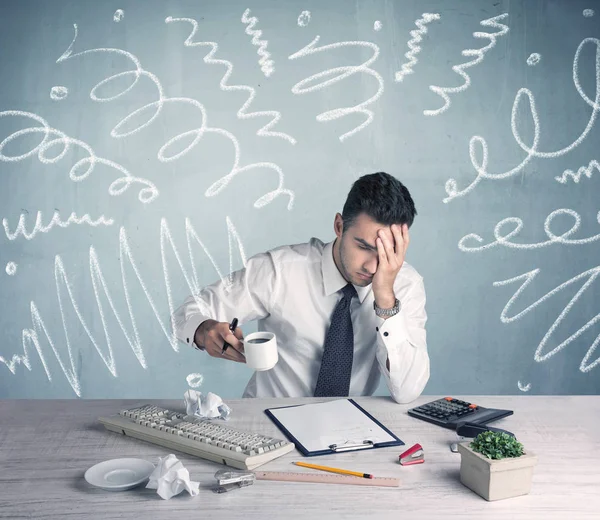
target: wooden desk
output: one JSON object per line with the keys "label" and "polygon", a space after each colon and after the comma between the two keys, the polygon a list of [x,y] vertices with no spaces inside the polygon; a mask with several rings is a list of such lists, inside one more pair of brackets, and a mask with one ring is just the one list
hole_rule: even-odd
{"label": "wooden desk", "polygon": [[[97,417],[150,401],[128,400],[0,400],[0,518],[97,518],[110,519],[133,518],[145,520],[175,518],[267,519],[360,517],[364,518],[425,519],[573,519],[600,518],[600,396],[454,396],[483,406],[512,409],[516,414],[492,424],[513,432],[522,443],[539,456],[530,495],[489,503],[459,483],[460,454],[450,452],[449,443],[457,439],[454,432],[408,417],[407,408],[433,400],[439,396],[423,396],[409,405],[399,405],[387,397],[357,398],[357,402],[392,430],[406,443],[406,447],[395,447],[318,457],[318,463],[401,478],[403,483],[400,489],[258,481],[252,486],[219,495],[209,490],[215,481],[212,475],[223,466],[173,451],[190,472],[191,479],[201,483],[200,495],[192,497],[185,491],[169,500],[163,500],[152,490],[141,487],[122,492],[109,492],[90,486],[82,476],[89,467],[104,460],[122,457],[142,458],[154,462],[171,452],[161,447],[107,431],[96,421]],[[275,435],[281,434],[262,411],[267,407],[316,401],[308,399],[243,399],[226,401],[233,408],[229,425]],[[399,453],[418,441],[424,447],[426,463],[405,468],[397,463]],[[260,467],[267,470],[300,470],[290,462],[303,458],[298,452],[293,452]],[[183,399],[150,402],[159,406],[183,410]]]}

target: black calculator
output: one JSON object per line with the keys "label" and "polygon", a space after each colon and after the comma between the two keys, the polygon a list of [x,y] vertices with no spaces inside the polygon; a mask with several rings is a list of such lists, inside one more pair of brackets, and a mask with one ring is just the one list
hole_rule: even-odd
{"label": "black calculator", "polygon": [[485,424],[513,414],[513,410],[507,410],[488,408],[472,403],[449,397],[445,397],[408,410],[408,414],[413,417],[447,428],[454,430],[459,424],[467,422],[475,424]]}

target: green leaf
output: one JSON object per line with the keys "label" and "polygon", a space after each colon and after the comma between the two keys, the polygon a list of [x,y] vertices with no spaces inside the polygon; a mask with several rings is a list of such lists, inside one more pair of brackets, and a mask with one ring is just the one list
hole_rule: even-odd
{"label": "green leaf", "polygon": [[503,432],[495,432],[487,431],[481,433],[470,443],[470,447],[475,451],[490,459],[512,458],[521,456],[524,452],[522,444],[517,441],[514,437]]}

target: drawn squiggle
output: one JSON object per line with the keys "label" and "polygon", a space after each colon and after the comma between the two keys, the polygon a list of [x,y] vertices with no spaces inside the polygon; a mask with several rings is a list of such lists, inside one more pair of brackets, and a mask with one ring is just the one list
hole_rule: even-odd
{"label": "drawn squiggle", "polygon": [[68,95],[68,90],[66,87],[62,86],[54,86],[51,90],[50,95],[51,99],[56,101],[60,101],[65,99]]}
{"label": "drawn squiggle", "polygon": [[10,276],[14,276],[16,273],[17,269],[17,265],[15,262],[11,261],[9,262],[8,262],[5,269],[6,273]]}
{"label": "drawn squiggle", "polygon": [[466,49],[462,51],[462,56],[476,56],[476,58],[470,61],[457,66],[453,66],[452,70],[458,74],[464,79],[464,83],[457,87],[449,87],[429,86],[430,90],[436,93],[444,100],[444,104],[441,108],[434,110],[424,110],[424,114],[430,116],[438,115],[446,111],[450,106],[451,102],[448,93],[452,94],[465,91],[471,85],[471,78],[464,70],[482,62],[486,53],[496,45],[498,37],[505,35],[509,32],[509,27],[497,22],[509,16],[507,12],[498,16],[481,21],[480,25],[500,30],[494,33],[482,32],[474,32],[472,37],[489,39],[490,43],[484,47],[479,49]]}
{"label": "drawn squiggle", "polygon": [[585,175],[588,178],[592,178],[591,177],[595,168],[600,174],[600,162],[595,160],[591,160],[586,168],[586,166],[581,167],[575,172],[568,169],[564,171],[562,175],[555,177],[555,180],[562,184],[566,184],[569,180],[570,177],[574,183],[579,183],[581,177]]}
{"label": "drawn squiggle", "polygon": [[521,381],[518,381],[518,388],[523,392],[528,392],[531,388],[531,383],[526,384],[528,385],[523,385]]}
{"label": "drawn squiggle", "polygon": [[[589,243],[600,240],[600,234],[590,237],[582,239],[570,239],[568,238],[579,230],[581,222],[581,218],[578,213],[570,209],[559,209],[549,214],[544,223],[544,230],[549,239],[544,242],[529,244],[522,244],[510,242],[511,238],[519,234],[523,226],[523,221],[516,217],[512,217],[506,218],[497,223],[494,230],[495,241],[483,246],[469,246],[464,243],[470,240],[474,240],[479,243],[483,243],[483,238],[477,234],[471,233],[461,238],[458,244],[460,250],[464,252],[477,252],[489,249],[499,245],[515,249],[538,249],[556,243],[568,245],[580,245]],[[552,222],[558,215],[568,215],[574,218],[574,222],[571,228],[560,235],[556,235],[551,229]],[[507,234],[502,234],[502,229],[506,224],[510,224],[514,225],[514,229],[510,230]],[[597,213],[597,220],[600,225],[600,212]]]}
{"label": "drawn squiggle", "polygon": [[[138,199],[143,203],[150,203],[158,196],[159,192],[155,185],[147,179],[133,176],[129,171],[122,166],[112,161],[97,157],[92,148],[85,142],[71,138],[62,132],[52,127],[41,117],[34,113],[18,111],[0,111],[0,117],[23,117],[31,119],[42,125],[19,130],[10,135],[0,143],[0,161],[7,162],[18,162],[37,153],[38,159],[42,164],[52,164],[61,160],[67,153],[73,145],[81,148],[87,152],[88,156],[76,162],[72,167],[69,173],[70,179],[75,182],[84,181],[92,172],[96,164],[102,164],[118,170],[124,175],[112,182],[109,187],[109,193],[113,196],[120,196],[133,184],[141,184],[145,186],[138,194]],[[44,134],[41,142],[31,150],[24,154],[17,156],[6,156],[3,151],[7,144],[22,136],[37,133]],[[49,157],[46,153],[56,145],[62,145],[62,151],[54,157]],[[87,170],[80,174],[79,169],[88,164]]]}
{"label": "drawn squiggle", "polygon": [[403,82],[404,76],[415,73],[414,72],[413,68],[418,61],[416,57],[421,52],[421,47],[417,44],[421,42],[423,37],[428,31],[426,25],[432,22],[440,19],[440,15],[436,13],[423,13],[421,18],[415,21],[415,24],[418,28],[418,30],[413,30],[409,33],[412,39],[408,41],[407,45],[411,50],[404,55],[409,61],[401,65],[401,70],[395,73],[395,82]]}
{"label": "drawn squiggle", "polygon": [[[587,278],[587,280],[559,315],[545,335],[535,351],[534,358],[536,362],[543,362],[550,358],[569,344],[600,320],[600,313],[591,319],[583,326],[548,353],[542,354],[546,344],[554,332],[581,296],[593,283],[600,273],[600,265],[576,276],[552,290],[522,311],[512,317],[508,317],[508,312],[519,297],[533,281],[540,271],[539,268],[507,280],[494,282],[495,287],[506,285],[520,281],[524,281],[517,291],[504,308],[500,316],[502,323],[510,323],[520,318],[551,297],[570,285]],[[591,345],[578,368],[582,372],[588,372],[600,363],[600,357],[593,362],[589,362],[592,355],[600,342],[600,333]]]}
{"label": "drawn squiggle", "polygon": [[[470,158],[477,175],[473,182],[462,191],[458,190],[456,179],[452,178],[447,181],[445,187],[448,197],[442,200],[446,203],[455,198],[463,196],[472,191],[482,179],[500,180],[518,174],[534,157],[541,158],[556,158],[569,152],[582,143],[593,127],[600,109],[600,40],[593,38],[585,38],[579,45],[575,54],[573,64],[573,81],[579,95],[592,109],[588,124],[579,137],[569,145],[559,150],[548,152],[538,151],[540,139],[540,124],[533,94],[529,89],[521,88],[516,94],[511,113],[511,127],[514,139],[517,143],[527,154],[522,162],[507,172],[494,174],[488,172],[488,148],[486,140],[479,136],[473,136],[469,144]],[[595,99],[591,100],[582,89],[579,79],[579,61],[582,50],[587,43],[593,43],[596,47],[595,71],[596,75],[596,88]],[[533,141],[530,147],[525,144],[517,128],[517,118],[519,111],[519,107],[523,98],[526,98],[533,125]],[[477,157],[477,145],[479,145],[481,158]]]}
{"label": "drawn squiggle", "polygon": [[249,17],[250,9],[246,9],[243,14],[241,20],[242,24],[248,24],[244,32],[252,37],[252,44],[258,47],[257,53],[260,57],[259,64],[263,73],[266,77],[270,77],[275,70],[274,63],[270,58],[270,53],[266,50],[268,45],[268,41],[259,39],[262,35],[262,30],[253,30],[253,28],[258,22],[258,18],[254,17]]}
{"label": "drawn squiggle", "polygon": [[[360,131],[373,121],[373,112],[365,107],[372,104],[380,98],[384,89],[384,82],[380,74],[369,67],[377,60],[379,53],[379,47],[372,42],[360,41],[354,41],[338,42],[320,47],[315,47],[321,36],[316,36],[314,40],[300,50],[287,58],[291,60],[332,49],[344,47],[352,47],[367,48],[373,50],[373,55],[365,62],[357,66],[348,66],[332,68],[313,75],[295,84],[292,88],[293,94],[303,94],[321,89],[338,82],[357,73],[365,73],[376,78],[379,84],[379,88],[375,95],[356,106],[331,110],[319,114],[316,118],[318,122],[335,120],[353,113],[360,113],[368,117],[364,122],[352,130],[340,136],[338,140],[343,141]],[[329,78],[324,81],[310,86],[306,86],[319,79]]]}
{"label": "drawn squiggle", "polygon": [[[157,157],[161,162],[170,162],[178,159],[193,149],[205,134],[211,133],[221,135],[231,142],[234,148],[235,157],[233,165],[229,173],[212,184],[205,192],[205,196],[209,197],[214,196],[221,192],[237,174],[263,168],[273,170],[278,176],[279,183],[276,189],[262,196],[254,202],[254,207],[259,208],[271,202],[279,195],[285,195],[289,196],[288,210],[292,210],[294,198],[293,191],[283,188],[284,177],[283,172],[277,164],[266,162],[254,163],[244,166],[240,166],[240,147],[236,137],[229,131],[219,128],[208,127],[206,109],[202,104],[194,99],[181,97],[173,98],[166,97],[162,85],[155,75],[143,69],[141,64],[137,57],[130,53],[121,49],[102,48],[90,49],[73,54],[72,49],[77,37],[77,25],[74,24],[75,34],[70,46],[57,61],[57,63],[79,56],[94,53],[104,53],[120,55],[126,58],[135,65],[135,70],[129,70],[115,74],[103,80],[94,86],[90,93],[91,100],[102,102],[107,102],[115,100],[128,92],[137,84],[141,77],[148,77],[157,88],[159,99],[133,111],[117,124],[111,131],[111,136],[115,138],[123,138],[138,132],[150,125],[162,111],[164,105],[171,103],[176,103],[188,105],[196,109],[201,117],[201,127],[180,134],[172,138],[160,148]],[[133,82],[127,88],[111,97],[99,97],[97,93],[98,88],[102,87],[117,79],[133,75]],[[150,119],[129,130],[122,131],[124,127],[137,117],[151,113]],[[171,147],[191,138],[191,143],[181,151],[169,154]]]}
{"label": "drawn squiggle", "polygon": [[25,222],[26,214],[21,214],[15,231],[12,234],[9,229],[9,225],[7,217],[2,220],[6,235],[9,240],[14,240],[21,235],[27,240],[33,239],[37,233],[46,233],[51,230],[54,226],[65,228],[72,224],[87,224],[93,227],[101,225],[109,226],[114,223],[114,219],[106,219],[103,214],[96,220],[92,220],[88,213],[79,218],[73,211],[66,221],[61,221],[59,212],[55,211],[50,222],[46,225],[42,225],[42,213],[38,210],[35,224],[33,229],[30,233],[27,231]]}
{"label": "drawn squiggle", "polygon": [[233,64],[229,61],[221,59],[214,59],[213,57],[218,50],[218,44],[215,42],[194,42],[193,40],[198,30],[198,24],[196,20],[188,18],[177,18],[167,17],[165,23],[180,22],[186,22],[192,24],[193,28],[191,33],[185,41],[183,46],[190,47],[203,47],[207,46],[211,48],[210,52],[203,58],[204,63],[209,64],[223,65],[227,69],[219,84],[222,91],[243,91],[249,94],[247,100],[237,112],[238,119],[248,119],[265,116],[270,117],[272,120],[257,131],[257,136],[272,137],[278,137],[286,140],[292,144],[296,144],[296,139],[286,133],[269,131],[281,120],[281,114],[276,111],[260,111],[247,113],[246,111],[253,101],[256,95],[256,90],[248,85],[228,85],[227,83],[233,71]]}
{"label": "drawn squiggle", "polygon": [[533,53],[527,58],[526,62],[528,66],[534,66],[538,64],[541,60],[541,55],[538,53]]}
{"label": "drawn squiggle", "polygon": [[310,23],[311,15],[310,11],[302,11],[297,20],[297,25],[301,27],[305,27]]}
{"label": "drawn squiggle", "polygon": [[197,388],[201,386],[204,378],[202,374],[196,373],[190,373],[186,378],[189,387],[193,388]]}
{"label": "drawn squiggle", "polygon": [[[202,312],[209,315],[209,311],[197,296],[200,290],[192,249],[192,240],[196,241],[202,248],[223,282],[229,283],[232,272],[227,280],[201,240],[187,217],[185,222],[187,242],[191,272],[184,266],[166,221],[163,217],[160,229],[160,240],[163,275],[169,310],[169,322],[170,328],[163,323],[165,313],[160,311],[145,282],[136,264],[125,228],[121,227],[119,236],[120,242],[119,255],[122,284],[128,311],[128,324],[117,310],[105,279],[96,250],[92,245],[89,250],[89,263],[90,275],[99,316],[102,323],[105,345],[101,347],[100,342],[92,333],[80,311],[61,256],[56,254],[54,273],[57,296],[65,338],[68,360],[64,359],[57,349],[56,342],[49,333],[35,302],[31,300],[30,307],[32,327],[22,330],[23,354],[14,354],[10,360],[0,356],[0,362],[4,363],[11,372],[15,375],[17,365],[22,364],[31,371],[31,346],[35,347],[48,379],[52,382],[52,376],[41,344],[44,338],[50,346],[61,369],[76,395],[81,398],[81,385],[74,361],[69,329],[65,316],[65,302],[70,302],[79,322],[99,355],[113,377],[118,377],[112,346],[112,341],[107,322],[107,314],[102,302],[106,301],[126,340],[141,366],[146,369],[147,365],[130,295],[129,283],[132,271],[164,334],[175,352],[179,351],[173,318],[175,307],[172,292],[167,247],[171,248],[179,269]],[[238,234],[232,222],[226,217],[228,235],[230,262],[230,272],[233,260],[232,238],[235,239],[243,264],[246,265],[246,256]],[[130,270],[125,269],[127,261]],[[151,286],[157,286],[154,279]],[[66,290],[66,297],[61,294]],[[139,310],[139,303],[134,306]]]}

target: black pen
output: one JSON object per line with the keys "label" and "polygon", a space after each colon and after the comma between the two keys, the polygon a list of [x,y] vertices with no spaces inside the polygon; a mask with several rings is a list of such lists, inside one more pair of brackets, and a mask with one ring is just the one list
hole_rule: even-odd
{"label": "black pen", "polygon": [[[238,320],[237,318],[234,318],[232,322],[229,326],[229,330],[233,333],[234,333],[236,328],[237,328]],[[227,348],[231,346],[229,343],[225,342],[222,350],[222,354],[224,354]]]}

